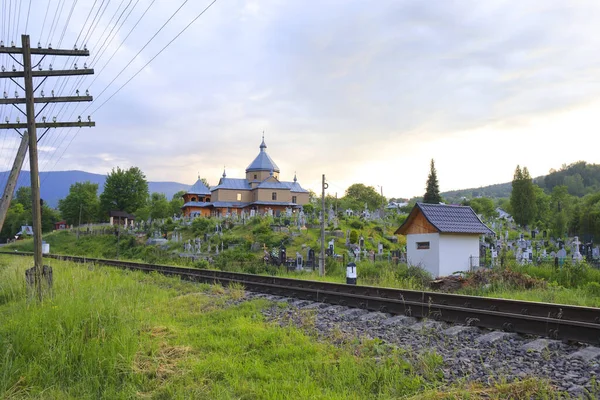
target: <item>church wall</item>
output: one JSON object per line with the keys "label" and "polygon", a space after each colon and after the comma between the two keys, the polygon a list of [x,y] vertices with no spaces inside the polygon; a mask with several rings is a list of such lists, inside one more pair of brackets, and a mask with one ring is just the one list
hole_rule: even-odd
{"label": "church wall", "polygon": [[183,212],[184,216],[188,217],[193,213],[200,213],[199,216],[206,217],[210,216],[211,214],[211,209],[206,207],[203,208],[191,206],[190,206],[183,208]]}
{"label": "church wall", "polygon": [[290,202],[292,196],[296,196],[296,204],[302,205],[310,203],[309,202],[309,193],[301,193],[291,192],[290,195]]}
{"label": "church wall", "polygon": [[[291,197],[290,190],[282,189],[256,189],[255,192],[257,197],[255,201],[259,201],[272,202],[270,201],[279,202],[291,202]],[[272,199],[272,194],[273,192],[277,193],[277,199],[275,200]]]}
{"label": "church wall", "polygon": [[[220,201],[237,202],[249,202],[253,201],[252,198],[252,192],[247,190],[240,190],[222,189],[218,189],[213,192],[213,198],[212,202]],[[238,200],[237,195],[238,193],[241,194],[241,200]]]}
{"label": "church wall", "polygon": [[187,193],[183,195],[184,203],[190,202],[192,201],[203,202],[207,201],[210,202],[211,195],[203,195],[191,194]]}
{"label": "church wall", "polygon": [[[246,180],[250,182],[257,180],[262,182],[264,180],[270,177],[270,171],[252,171],[246,173]],[[279,179],[279,173],[274,171],[273,176],[277,179]],[[255,180],[254,175],[258,176]]]}

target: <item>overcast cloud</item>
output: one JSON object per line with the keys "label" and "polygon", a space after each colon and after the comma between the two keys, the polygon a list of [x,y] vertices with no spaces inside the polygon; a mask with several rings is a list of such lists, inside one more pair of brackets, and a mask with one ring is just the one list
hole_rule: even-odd
{"label": "overcast cloud", "polygon": [[[193,183],[198,173],[215,185],[225,166],[229,177],[241,176],[257,152],[263,129],[269,153],[282,170],[282,179],[291,180],[295,170],[302,185],[317,190],[323,173],[331,183],[330,191],[342,194],[347,185],[358,182],[382,187],[387,196],[413,196],[423,194],[430,159],[435,158],[442,191],[509,181],[517,164],[526,165],[535,176],[579,159],[599,163],[598,114],[600,110],[600,4],[596,1],[391,1],[325,0],[308,2],[277,0],[252,1],[220,0],[186,32],[93,116],[97,128],[50,132],[42,142],[41,170],[79,169],[106,174],[114,166],[140,166],[149,179]],[[87,79],[79,88],[97,96],[183,1],[158,0],[105,70],[99,71],[150,2],[141,0],[99,61],[87,60],[96,70],[97,80]],[[85,117],[127,80],[209,3],[192,0],[90,108],[66,112],[63,118]],[[79,0],[61,47],[71,48],[94,2]],[[93,57],[104,28],[111,29],[119,2],[114,2],[105,13],[88,44]],[[48,2],[35,0],[29,24],[32,43],[37,43]],[[4,138],[4,168],[9,168],[9,150],[17,141]],[[67,0],[57,26],[62,30],[71,1]],[[51,2],[50,16],[56,7],[57,0]],[[9,111],[2,109],[2,121]]]}

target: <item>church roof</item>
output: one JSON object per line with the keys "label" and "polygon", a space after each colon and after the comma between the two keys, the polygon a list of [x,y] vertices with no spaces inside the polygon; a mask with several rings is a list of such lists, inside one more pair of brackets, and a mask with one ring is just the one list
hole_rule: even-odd
{"label": "church roof", "polygon": [[206,195],[210,195],[210,189],[203,183],[201,179],[198,179],[194,185],[188,190],[187,194]]}
{"label": "church roof", "polygon": [[279,168],[270,157],[267,153],[266,150],[267,147],[264,141],[264,135],[262,142],[260,146],[260,151],[256,158],[252,162],[247,168],[245,172],[262,171],[269,171],[280,172]]}
{"label": "church roof", "polygon": [[219,189],[245,190],[251,190],[250,185],[246,179],[240,178],[229,178],[223,177],[225,178],[221,178],[218,185],[211,188],[210,190],[213,191]]}
{"label": "church roof", "polygon": [[262,189],[276,189],[289,190],[292,192],[305,193],[309,192],[307,190],[303,189],[300,185],[296,180],[292,182],[281,181],[269,181],[265,180],[258,185],[257,188]]}
{"label": "church roof", "polygon": [[301,187],[301,185],[296,181],[292,182],[283,182],[290,185],[290,190],[291,192],[308,193],[308,190],[305,189]]}

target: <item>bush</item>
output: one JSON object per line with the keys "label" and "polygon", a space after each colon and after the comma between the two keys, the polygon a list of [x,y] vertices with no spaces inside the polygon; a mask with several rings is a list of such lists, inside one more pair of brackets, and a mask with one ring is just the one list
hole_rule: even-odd
{"label": "bush", "polygon": [[204,259],[202,259],[194,262],[193,267],[194,265],[194,268],[202,269],[206,269],[209,268],[209,264],[210,265],[208,261]]}
{"label": "bush", "polygon": [[191,225],[192,230],[195,236],[199,236],[205,233],[213,233],[216,225],[215,221],[208,218],[200,217],[195,219],[194,219]]}
{"label": "bush", "polygon": [[350,243],[352,244],[356,244],[358,241],[358,232],[354,230],[352,230],[350,234]]}
{"label": "bush", "polygon": [[596,296],[600,296],[600,283],[596,282],[588,282],[585,287],[585,290],[591,295]]}
{"label": "bush", "polygon": [[364,228],[364,223],[359,220],[353,220],[350,224],[351,227],[355,229],[359,229],[359,230]]}

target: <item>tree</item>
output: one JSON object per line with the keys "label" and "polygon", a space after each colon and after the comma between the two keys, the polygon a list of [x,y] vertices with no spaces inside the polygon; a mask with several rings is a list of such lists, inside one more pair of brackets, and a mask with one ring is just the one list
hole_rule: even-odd
{"label": "tree", "polygon": [[63,199],[59,200],[58,208],[68,225],[79,225],[81,214],[81,222],[86,223],[96,222],[98,220],[100,203],[97,193],[98,189],[98,184],[87,181],[85,182],[78,182],[71,185],[69,190],[69,194]]}
{"label": "tree", "polygon": [[534,185],[527,168],[525,166],[522,171],[518,164],[512,182],[512,190],[510,200],[512,214],[515,221],[519,225],[524,226],[532,223],[536,215],[536,202]]}
{"label": "tree", "polygon": [[148,186],[145,175],[138,167],[132,167],[127,170],[121,169],[118,167],[110,172],[106,179],[103,193],[100,196],[100,202],[102,211],[106,214],[110,211],[124,211],[130,213],[134,212],[145,205],[148,197]]}
{"label": "tree", "polygon": [[475,198],[466,204],[470,206],[474,210],[476,214],[480,214],[484,217],[489,219],[490,218],[497,216],[497,213],[494,206],[494,202],[490,199],[481,197],[483,198]]}
{"label": "tree", "polygon": [[366,203],[368,209],[372,210],[381,208],[385,204],[386,200],[384,196],[380,195],[373,186],[367,186],[361,183],[357,183],[350,186],[346,189],[345,196],[341,199],[340,204],[342,209],[349,208],[356,210],[363,210]]}
{"label": "tree", "polygon": [[149,201],[150,211],[150,215],[152,219],[166,218],[172,215],[171,212],[170,205],[166,197],[163,193],[157,193],[155,192],[151,194]]}
{"label": "tree", "polygon": [[22,186],[16,190],[15,196],[13,201],[22,205],[25,210],[32,210],[32,195],[30,186]]}
{"label": "tree", "polygon": [[426,187],[426,191],[423,199],[423,203],[438,204],[442,202],[442,198],[440,194],[438,181],[434,161],[435,160],[431,159],[430,166],[430,172],[428,177]]}
{"label": "tree", "polygon": [[42,232],[51,232],[54,228],[54,224],[59,221],[61,217],[60,213],[56,210],[51,208],[44,204],[41,209],[41,216]]}
{"label": "tree", "polygon": [[170,206],[170,214],[173,215],[177,215],[181,214],[181,207],[184,205],[183,196],[186,192],[182,190],[174,194],[169,204]]}

